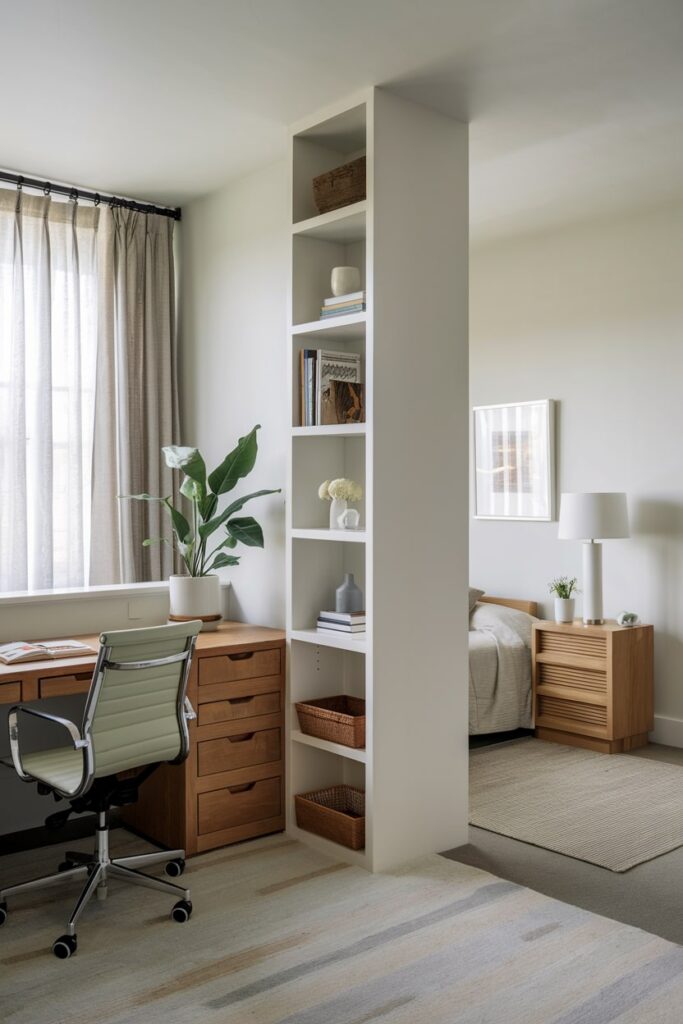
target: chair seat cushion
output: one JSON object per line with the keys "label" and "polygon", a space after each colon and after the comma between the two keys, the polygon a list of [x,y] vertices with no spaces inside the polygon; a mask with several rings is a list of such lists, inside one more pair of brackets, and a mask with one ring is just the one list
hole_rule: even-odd
{"label": "chair seat cushion", "polygon": [[25,771],[37,780],[66,793],[73,793],[78,789],[83,777],[83,752],[66,747],[61,747],[23,755],[22,760]]}

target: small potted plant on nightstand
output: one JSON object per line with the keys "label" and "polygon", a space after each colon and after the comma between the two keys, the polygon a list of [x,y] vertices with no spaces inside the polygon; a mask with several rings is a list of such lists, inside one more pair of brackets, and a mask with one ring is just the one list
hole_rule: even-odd
{"label": "small potted plant on nightstand", "polygon": [[559,624],[573,622],[575,611],[575,600],[572,595],[577,592],[577,579],[563,576],[554,579],[548,584],[550,593],[555,595],[554,604],[555,621]]}

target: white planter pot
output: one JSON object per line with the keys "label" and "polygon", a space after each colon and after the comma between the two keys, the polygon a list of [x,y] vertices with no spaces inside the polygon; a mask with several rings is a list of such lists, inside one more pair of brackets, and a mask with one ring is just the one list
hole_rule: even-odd
{"label": "white planter pot", "polygon": [[575,598],[565,599],[555,598],[554,602],[555,618],[556,623],[570,623],[574,620],[575,606]]}
{"label": "white planter pot", "polygon": [[219,577],[214,574],[201,577],[193,577],[186,575],[170,575],[169,582],[170,612],[169,617],[172,621],[183,621],[191,619],[199,619],[203,620],[202,631],[217,630],[218,623],[222,617],[220,583]]}

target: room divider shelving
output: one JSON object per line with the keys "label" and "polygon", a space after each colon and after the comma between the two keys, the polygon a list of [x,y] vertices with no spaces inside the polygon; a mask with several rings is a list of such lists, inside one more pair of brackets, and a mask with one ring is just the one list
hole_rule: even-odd
{"label": "room divider shelving", "polygon": [[[300,839],[373,870],[465,842],[467,758],[467,132],[465,126],[381,89],[371,89],[294,127],[291,132],[291,187],[292,209],[288,346],[290,429],[287,518],[287,632],[288,640],[287,811],[289,831]],[[366,423],[343,426],[301,426],[299,383],[300,352],[307,347],[359,353],[365,393]],[[356,853],[296,828],[293,795],[344,781],[366,791],[366,848]],[[358,751],[300,733],[294,702],[343,693],[366,698],[367,749]],[[312,177],[364,154],[367,162],[367,199],[319,216],[313,204]],[[353,572],[366,598],[367,633],[357,635],[317,633],[317,612],[333,605],[335,589],[345,572]],[[330,293],[330,273],[338,264],[359,266],[366,295],[366,313],[320,321],[320,304]],[[317,497],[320,482],[340,476],[348,476],[363,484],[359,531],[329,530],[328,505]]]}

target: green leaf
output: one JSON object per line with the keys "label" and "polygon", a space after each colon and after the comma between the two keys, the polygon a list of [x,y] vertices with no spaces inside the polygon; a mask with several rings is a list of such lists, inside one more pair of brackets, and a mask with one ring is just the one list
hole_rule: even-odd
{"label": "green leaf", "polygon": [[200,525],[199,530],[200,535],[204,540],[208,537],[235,513],[239,511],[251,500],[258,497],[276,493],[280,493],[280,489],[264,489],[244,496],[234,501],[218,516]]}
{"label": "green leaf", "polygon": [[155,538],[147,538],[142,541],[142,546],[147,547],[152,545],[156,543],[161,543],[168,544],[170,543],[167,538],[161,537]]}
{"label": "green leaf", "polygon": [[207,571],[219,568],[238,565],[240,560],[238,556],[230,555],[221,552],[216,557]]}
{"label": "green leaf", "polygon": [[186,518],[171,504],[170,499],[163,499],[171,517],[173,527],[179,542],[186,544],[193,540],[192,530]]}
{"label": "green leaf", "polygon": [[248,435],[240,438],[236,447],[209,476],[209,486],[214,494],[221,495],[233,489],[239,479],[249,474],[253,468],[256,460],[258,448],[256,434],[261,425],[256,425]]}
{"label": "green leaf", "polygon": [[231,536],[237,541],[249,546],[264,547],[264,541],[262,528],[253,517],[243,517],[230,520],[227,524],[227,528]]}

